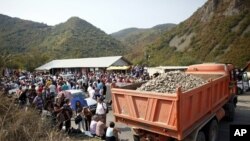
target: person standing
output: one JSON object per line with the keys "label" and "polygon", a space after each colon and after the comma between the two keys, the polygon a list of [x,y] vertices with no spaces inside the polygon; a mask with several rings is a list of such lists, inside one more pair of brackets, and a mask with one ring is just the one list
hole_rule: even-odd
{"label": "person standing", "polygon": [[97,81],[97,88],[99,92],[100,95],[103,96],[103,84],[101,80],[99,78]]}
{"label": "person standing", "polygon": [[80,102],[81,101],[76,101],[75,112],[76,116],[77,114],[82,112],[83,108]]}
{"label": "person standing", "polygon": [[35,105],[35,109],[37,109],[39,113],[40,114],[41,114],[44,106],[44,103],[42,97],[42,93],[38,93],[36,97],[34,99],[32,103]]}
{"label": "person standing", "polygon": [[94,88],[93,88],[92,84],[89,84],[88,90],[87,90],[90,98],[94,98],[95,92]]}
{"label": "person standing", "polygon": [[90,126],[92,115],[92,114],[89,108],[85,107],[83,109],[84,116],[84,120],[85,124],[84,122],[85,126],[85,131],[89,131],[90,130]]}
{"label": "person standing", "polygon": [[35,89],[35,85],[32,85],[30,90],[29,91],[28,95],[29,103],[32,104],[34,100],[34,99],[37,95],[37,93]]}
{"label": "person standing", "polygon": [[18,96],[20,106],[22,107],[26,104],[27,100],[27,95],[28,89],[25,89],[19,96],[19,98]]}
{"label": "person standing", "polygon": [[81,107],[81,109],[79,108],[78,107],[77,112],[75,119],[75,123],[78,127],[79,131],[80,129],[82,133],[84,130],[84,124],[83,117],[84,119],[83,115],[83,111]]}
{"label": "person standing", "polygon": [[56,95],[56,86],[55,82],[52,82],[50,86],[49,84],[49,90],[50,94],[52,97],[53,100]]}
{"label": "person standing", "polygon": [[63,126],[64,116],[63,111],[63,107],[61,107],[59,102],[57,99],[56,102],[54,105],[54,111],[51,113],[53,113],[54,121],[54,126],[55,124],[58,129],[59,132],[61,130]]}
{"label": "person standing", "polygon": [[69,99],[65,99],[65,104],[63,106],[63,111],[65,120],[64,123],[65,121],[66,132],[69,132],[69,130],[71,126],[71,121],[72,115],[73,113],[71,108],[69,104],[70,102],[70,100]]}
{"label": "person standing", "polygon": [[20,86],[18,90],[17,89],[16,93],[18,97],[22,94],[23,90],[22,92],[22,86]]}
{"label": "person standing", "polygon": [[98,104],[97,102],[96,113],[97,116],[98,114],[99,119],[103,119],[105,124],[106,122],[106,111],[108,107],[107,107],[106,103],[103,102],[103,98],[101,97],[97,98],[97,100]]}

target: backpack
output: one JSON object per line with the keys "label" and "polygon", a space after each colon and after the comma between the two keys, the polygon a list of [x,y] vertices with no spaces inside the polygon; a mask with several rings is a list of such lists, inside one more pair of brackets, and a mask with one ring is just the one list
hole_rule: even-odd
{"label": "backpack", "polygon": [[75,124],[79,124],[83,119],[82,119],[81,115],[77,115],[75,119]]}

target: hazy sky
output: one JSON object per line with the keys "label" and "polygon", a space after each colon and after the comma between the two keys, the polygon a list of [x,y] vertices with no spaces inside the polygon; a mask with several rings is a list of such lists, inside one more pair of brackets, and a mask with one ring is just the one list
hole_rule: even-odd
{"label": "hazy sky", "polygon": [[42,22],[50,25],[54,25],[59,23],[64,22],[69,18],[73,16],[77,16],[87,21],[106,32],[106,33],[110,33],[118,31],[122,29],[131,27],[146,28],[154,26],[158,24],[169,23],[175,23],[177,24],[183,21],[189,17],[200,7],[208,0],[0,0],[0,13],[13,17],[30,20],[38,22]]}

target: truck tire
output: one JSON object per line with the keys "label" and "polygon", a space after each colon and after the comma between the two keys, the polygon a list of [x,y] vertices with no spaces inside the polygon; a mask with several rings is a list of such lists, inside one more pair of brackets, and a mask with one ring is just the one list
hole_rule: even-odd
{"label": "truck tire", "polygon": [[227,116],[227,120],[231,122],[234,121],[235,111],[235,107],[234,103],[230,103],[232,102],[228,103],[228,107],[227,112],[228,112]]}
{"label": "truck tire", "polygon": [[243,94],[243,90],[239,87],[237,87],[237,93],[238,95]]}
{"label": "truck tire", "polygon": [[137,135],[133,135],[133,137],[134,141],[140,141],[140,137]]}
{"label": "truck tire", "polygon": [[216,120],[212,120],[209,125],[208,128],[208,139],[207,137],[208,141],[216,141],[216,140],[218,136],[218,122]]}
{"label": "truck tire", "polygon": [[206,141],[206,137],[204,132],[203,131],[199,131],[199,132],[197,136],[196,141]]}

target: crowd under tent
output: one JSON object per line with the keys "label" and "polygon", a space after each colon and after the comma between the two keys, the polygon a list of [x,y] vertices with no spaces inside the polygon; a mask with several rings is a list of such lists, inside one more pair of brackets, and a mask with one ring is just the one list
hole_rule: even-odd
{"label": "crowd under tent", "polygon": [[80,72],[84,73],[91,72],[104,72],[108,70],[111,71],[115,71],[119,70],[124,71],[128,70],[132,64],[132,63],[128,61],[128,60],[121,56],[111,56],[107,57],[104,57],[88,58],[68,59],[54,60],[47,63],[35,69],[37,71],[48,71],[52,74],[59,73],[65,72],[63,73],[72,72],[70,73]]}

